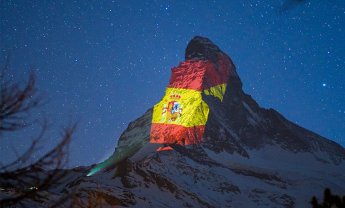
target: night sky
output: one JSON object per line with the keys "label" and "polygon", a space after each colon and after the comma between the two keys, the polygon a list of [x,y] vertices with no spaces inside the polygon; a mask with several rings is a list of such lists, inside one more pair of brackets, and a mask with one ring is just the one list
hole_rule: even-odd
{"label": "night sky", "polygon": [[[140,116],[162,98],[170,76],[170,69],[184,60],[184,51],[189,40],[196,35],[208,37],[233,59],[243,83],[244,91],[252,96],[263,107],[276,109],[291,121],[339,143],[345,147],[345,35],[345,0],[276,1],[135,1],[64,1],[30,1],[0,0],[0,56],[2,63],[6,54],[11,54],[11,69],[8,73],[17,80],[25,81],[31,68],[37,73],[37,88],[47,97],[48,103],[37,111],[33,116],[49,118],[51,128],[38,154],[44,152],[57,143],[62,127],[73,121],[78,121],[79,125],[70,149],[69,166],[84,165],[100,162],[113,152],[118,138],[129,122]],[[38,129],[36,124],[15,134],[3,135],[0,144],[0,157],[10,160],[15,157],[13,147],[19,152],[25,149]]]}

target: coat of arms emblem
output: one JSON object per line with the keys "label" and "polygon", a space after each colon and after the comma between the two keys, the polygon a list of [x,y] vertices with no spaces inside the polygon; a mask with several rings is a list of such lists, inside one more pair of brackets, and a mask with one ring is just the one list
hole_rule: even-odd
{"label": "coat of arms emblem", "polygon": [[180,100],[181,96],[180,95],[176,93],[172,93],[170,96],[170,101],[169,99],[168,103],[163,105],[162,114],[162,122],[167,123],[179,123],[179,118],[181,117],[182,113],[182,103],[181,105]]}

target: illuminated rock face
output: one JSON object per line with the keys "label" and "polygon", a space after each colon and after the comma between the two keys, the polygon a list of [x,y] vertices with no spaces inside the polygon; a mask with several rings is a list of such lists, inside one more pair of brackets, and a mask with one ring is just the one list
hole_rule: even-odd
{"label": "illuminated rock face", "polygon": [[177,67],[172,69],[172,73],[169,84],[166,90],[165,95],[161,101],[154,106],[153,113],[152,124],[150,134],[150,143],[175,144],[186,145],[197,144],[201,142],[210,110],[207,104],[202,98],[202,94],[213,96],[222,101],[226,90],[227,84],[230,74],[230,70],[232,65],[229,59],[221,54],[219,54],[215,62],[206,59],[191,59],[182,63]]}

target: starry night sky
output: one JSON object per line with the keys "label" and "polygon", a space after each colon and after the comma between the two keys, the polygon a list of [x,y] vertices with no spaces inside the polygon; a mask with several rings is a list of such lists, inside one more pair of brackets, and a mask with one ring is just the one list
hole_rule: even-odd
{"label": "starry night sky", "polygon": [[[46,151],[56,143],[62,126],[72,121],[78,121],[79,125],[70,149],[70,166],[83,165],[100,162],[113,152],[118,138],[129,122],[140,116],[162,98],[170,76],[170,68],[184,60],[184,50],[189,40],[196,35],[207,36],[232,58],[243,83],[245,92],[251,95],[263,107],[276,109],[290,120],[321,135],[333,140],[345,147],[345,42],[344,38],[345,26],[345,0],[276,1],[136,1],[65,1],[30,1],[0,0],[0,57],[3,62],[6,53],[11,55],[11,69],[8,73],[17,80],[25,80],[31,68],[36,72],[38,79],[37,87],[46,97],[49,102],[34,114],[38,117],[49,117],[51,128],[39,153]],[[10,159],[15,156],[12,147],[16,148],[19,152],[26,148],[30,140],[19,135],[34,135],[38,127],[34,125],[14,135],[7,135],[7,140],[0,141],[0,157]]]}

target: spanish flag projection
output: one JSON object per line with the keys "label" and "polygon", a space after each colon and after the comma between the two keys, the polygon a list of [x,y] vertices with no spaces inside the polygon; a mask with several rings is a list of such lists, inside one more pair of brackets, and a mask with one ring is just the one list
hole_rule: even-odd
{"label": "spanish flag projection", "polygon": [[[171,144],[188,145],[199,144],[202,140],[205,130],[205,126],[208,120],[210,109],[208,105],[203,99],[204,95],[209,96],[213,96],[222,102],[227,86],[230,77],[237,77],[236,73],[233,69],[233,65],[229,57],[225,54],[207,38],[199,37],[194,37],[189,43],[186,49],[185,57],[186,61],[182,62],[178,67],[173,68],[170,80],[164,96],[162,100],[154,106],[152,114],[152,120],[146,120],[151,118],[151,111],[148,111],[147,115],[138,119],[138,126],[129,125],[126,131],[121,135],[116,150],[109,158],[93,167],[86,176],[91,176],[99,171],[115,166],[125,159],[134,155],[139,151],[143,149],[142,154],[158,145],[147,145],[147,143],[162,144],[156,151],[174,150]],[[147,132],[147,125],[151,126],[150,132]]]}
{"label": "spanish flag projection", "polygon": [[[222,101],[226,88],[226,84],[230,75],[229,67],[230,63],[226,57],[220,56],[217,65],[207,60],[188,60],[182,63],[177,67],[172,69],[172,75],[164,96],[160,102],[154,106],[150,136],[150,143],[188,145],[201,143],[209,113],[209,107],[202,98],[202,93],[213,96]],[[172,148],[160,148],[156,151],[169,150]]]}

